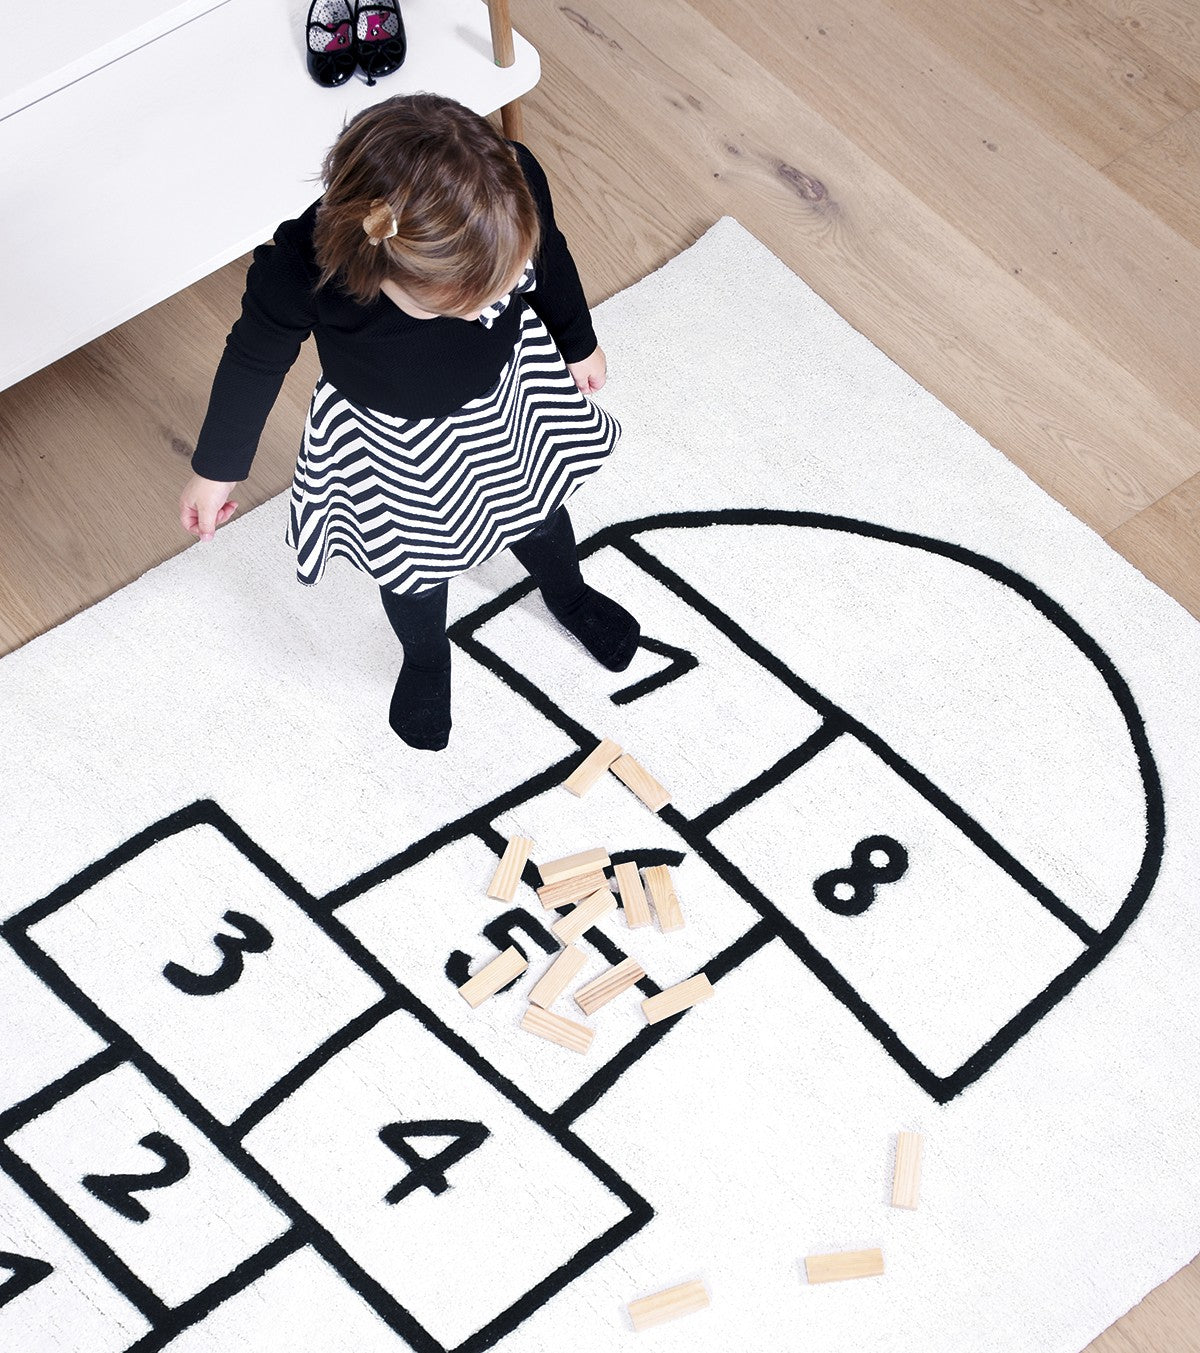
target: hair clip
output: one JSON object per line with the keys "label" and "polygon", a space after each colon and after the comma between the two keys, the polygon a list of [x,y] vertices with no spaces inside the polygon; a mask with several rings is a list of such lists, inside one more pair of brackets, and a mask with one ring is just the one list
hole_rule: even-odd
{"label": "hair clip", "polygon": [[363,220],[363,228],[372,246],[377,246],[385,239],[393,237],[398,233],[398,223],[387,201],[379,201]]}

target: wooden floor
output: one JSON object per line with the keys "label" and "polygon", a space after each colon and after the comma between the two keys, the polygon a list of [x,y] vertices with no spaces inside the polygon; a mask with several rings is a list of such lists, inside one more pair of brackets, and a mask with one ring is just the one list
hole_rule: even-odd
{"label": "wooden floor", "polygon": [[[543,53],[543,81],[525,102],[526,139],[549,170],[559,215],[594,303],[627,286],[689,245],[722,214],[734,215],[858,329],[1164,589],[1200,617],[1200,9],[1193,0],[573,0],[513,0],[515,24]],[[178,526],[176,505],[226,329],[236,315],[245,263],[229,267],[0,396],[0,651],[10,650],[194,543]],[[1098,1353],[1200,1353],[1200,1260],[1159,1289],[1091,1346]],[[252,477],[236,494],[244,511],[285,488],[317,363],[307,348],[273,412]],[[188,617],[202,646],[205,617]],[[86,249],[71,249],[73,264],[87,267]]]}

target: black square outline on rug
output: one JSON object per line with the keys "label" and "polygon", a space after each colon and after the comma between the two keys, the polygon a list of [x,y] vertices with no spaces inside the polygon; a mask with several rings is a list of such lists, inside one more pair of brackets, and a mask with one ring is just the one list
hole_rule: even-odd
{"label": "black square outline on rug", "polygon": [[[714,983],[778,937],[854,1015],[917,1084],[945,1104],[982,1075],[1112,950],[1141,910],[1156,879],[1164,847],[1165,817],[1158,774],[1134,699],[1110,659],[1065,611],[1020,574],[959,546],[850,519],[812,513],[737,510],[724,512],[663,514],[607,527],[583,544],[581,558],[612,546],[695,609],[744,652],[825,716],[821,728],[757,778],[691,820],[668,804],[660,816],[763,918],[702,969]],[[559,783],[600,736],[580,725],[482,643],[476,631],[535,587],[530,581],[517,584],[451,626],[450,638],[575,741],[578,751],[318,900],[312,898],[214,804],[203,800],[151,827],[0,927],[27,965],[84,1020],[110,1040],[110,1047],[12,1110],[0,1114],[0,1163],[157,1328],[129,1350],[155,1350],[305,1243],[313,1246],[419,1353],[448,1353],[343,1253],[331,1237],[254,1167],[231,1136],[244,1134],[316,1067],[394,1009],[407,1009],[583,1163],[630,1207],[630,1216],[576,1255],[571,1272],[558,1271],[452,1352],[470,1353],[493,1346],[554,1293],[646,1224],[654,1212],[649,1205],[569,1132],[569,1126],[687,1013],[643,1030],[552,1113],[542,1110],[404,988],[334,916],[337,908],[453,841],[473,834],[499,856],[503,843],[492,825],[497,816]],[[855,533],[939,554],[979,571],[1014,590],[1068,637],[1096,667],[1122,713],[1136,753],[1146,797],[1147,841],[1137,879],[1109,926],[1097,932],[1016,862],[971,819],[868,729],[811,688],[633,537],[657,530],[722,524],[800,526]],[[1088,947],[956,1072],[942,1078],[932,1073],[787,918],[708,842],[707,833],[806,763],[845,732],[852,733],[927,798]],[[286,1075],[228,1129],[223,1128],[91,1003],[31,941],[26,929],[154,841],[202,821],[214,826],[370,973],[381,973],[385,998]],[[224,1280],[175,1310],[165,1309],[14,1153],[3,1137],[83,1084],[128,1059],[293,1218],[293,1228]],[[681,650],[650,640],[645,646],[672,658],[669,670],[644,685],[641,693],[667,684],[691,668]],[[622,952],[594,930],[588,933],[615,956]]]}
{"label": "black square outline on rug", "polygon": [[[391,879],[400,876],[445,848],[473,836],[500,860],[507,842],[492,825],[497,817],[561,784],[578,761],[584,745],[523,783],[424,837],[327,894],[314,905],[331,914]],[[661,1041],[686,1015],[686,1011],[674,1017],[642,1028],[580,1085],[548,1116],[564,1129],[601,1098],[633,1064]],[[760,921],[704,963],[702,970],[714,984],[776,937],[769,927]],[[618,852],[611,858],[614,864],[633,857],[641,868],[658,863],[679,864],[684,856],[666,847]],[[624,949],[596,926],[585,932],[584,939],[608,963],[615,966],[628,956]],[[659,994],[660,987],[647,975],[635,985],[646,998]],[[535,865],[527,862],[520,880],[534,890],[539,880]],[[561,915],[571,908],[566,904],[556,909]],[[525,953],[520,939],[512,942]]]}
{"label": "black square outline on rug", "polygon": [[[567,1120],[542,1109],[395,979],[370,951],[211,800],[201,800],[157,822],[0,925],[0,933],[34,974],[109,1046],[37,1093],[0,1114],[0,1165],[154,1328],[128,1347],[125,1353],[154,1353],[293,1252],[308,1245],[418,1353],[474,1353],[492,1347],[538,1308],[646,1225],[654,1214],[651,1205],[572,1131]],[[405,1010],[580,1163],[628,1209],[628,1216],[599,1235],[467,1339],[448,1350],[343,1249],[332,1234],[290,1197],[241,1145],[242,1138],[297,1086],[389,1014]],[[29,934],[30,927],[70,903],[131,859],[171,836],[201,825],[213,827],[381,986],[383,997],[286,1073],[230,1125],[223,1125],[131,1036],[85,995]],[[13,1149],[6,1138],[66,1098],[125,1062],[131,1065],[292,1221],[288,1231],[187,1301],[169,1308]],[[18,1294],[9,1287],[6,1301]]]}
{"label": "black square outline on rug", "polygon": [[[1069,613],[1029,580],[999,562],[955,544],[854,519],[819,513],[771,509],[729,509],[656,514],[607,526],[588,538],[578,551],[581,559],[612,547],[695,610],[742,651],[825,717],[823,726],[757,778],[691,820],[669,804],[659,815],[763,920],[737,943],[739,962],[774,937],[778,937],[877,1040],[898,1065],[938,1103],[946,1103],[977,1080],[1111,952],[1141,911],[1157,879],[1165,843],[1165,810],[1160,779],[1137,703],[1111,659]],[[1015,592],[1063,634],[1097,670],[1123,717],[1137,761],[1146,805],[1146,841],[1137,876],[1110,923],[1097,932],[926,777],[873,732],[794,673],[638,539],[659,530],[696,529],[719,525],[800,527],[862,536],[937,555],[972,569]],[[923,1063],[796,926],[708,840],[708,832],[784,780],[846,732],[854,736],[929,802],[1050,914],[1081,939],[1085,950],[954,1071],[940,1076]],[[492,619],[535,590],[532,578],[519,582],[453,624],[448,634],[469,655],[523,697],[549,721],[577,742],[582,753],[592,750],[603,735],[581,725],[482,642],[478,631]],[[672,680],[690,669],[678,663]]]}

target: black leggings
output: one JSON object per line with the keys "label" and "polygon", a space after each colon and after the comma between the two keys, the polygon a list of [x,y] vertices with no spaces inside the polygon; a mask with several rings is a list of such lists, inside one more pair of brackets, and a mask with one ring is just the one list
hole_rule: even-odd
{"label": "black leggings", "polygon": [[[573,528],[565,507],[560,507],[548,519],[511,547],[512,552],[536,582],[549,609],[554,613],[570,612],[587,590],[580,570]],[[380,587],[384,610],[403,648],[405,666],[418,671],[441,671],[450,664],[450,647],[446,632],[448,584],[443,582],[424,592],[399,594]]]}

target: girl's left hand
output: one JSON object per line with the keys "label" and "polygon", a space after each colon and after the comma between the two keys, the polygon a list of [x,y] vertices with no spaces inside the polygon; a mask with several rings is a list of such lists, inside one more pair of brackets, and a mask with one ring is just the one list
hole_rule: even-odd
{"label": "girl's left hand", "polygon": [[585,394],[598,390],[606,383],[606,360],[602,349],[598,346],[590,356],[580,361],[566,364],[580,391]]}

